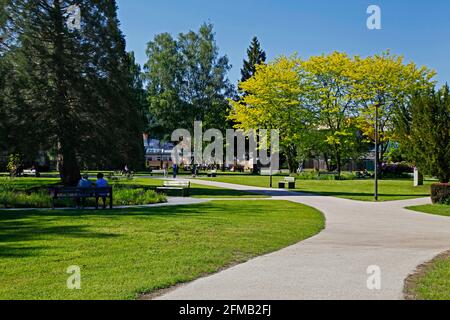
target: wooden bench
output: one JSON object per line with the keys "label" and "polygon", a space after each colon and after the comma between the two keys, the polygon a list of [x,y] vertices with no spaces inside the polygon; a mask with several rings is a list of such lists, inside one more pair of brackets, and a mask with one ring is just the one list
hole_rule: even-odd
{"label": "wooden bench", "polygon": [[165,173],[165,170],[152,170],[151,172],[151,176],[156,175],[165,175],[166,171]]}
{"label": "wooden bench", "polygon": [[61,199],[73,199],[77,200],[77,202],[81,200],[82,206],[83,208],[84,206],[85,199],[92,198],[96,198],[96,210],[99,206],[99,198],[109,198],[109,205],[110,209],[113,209],[113,187],[105,187],[99,188],[93,187],[89,188],[71,187],[55,187],[49,189],[52,197],[52,208],[55,209],[55,204],[56,200]]}
{"label": "wooden bench", "polygon": [[296,181],[295,177],[285,177],[284,180],[279,182],[279,188],[282,189],[286,188],[287,185],[288,187],[288,189],[295,189],[296,187]]}
{"label": "wooden bench", "polygon": [[174,180],[166,180],[168,181],[164,181],[164,183],[162,187],[157,187],[156,189],[157,193],[158,191],[177,190],[182,192],[182,196],[184,197],[189,194],[190,185],[190,181]]}
{"label": "wooden bench", "polygon": [[280,173],[280,171],[278,170],[262,169],[261,168],[260,175],[263,176],[274,176]]}
{"label": "wooden bench", "polygon": [[38,170],[32,169],[26,169],[28,170],[23,170],[22,175],[25,176],[33,176],[38,177],[40,176],[38,172],[36,171]]}
{"label": "wooden bench", "polygon": [[208,172],[208,176],[209,178],[213,178],[217,177],[217,170],[211,170],[209,174]]}

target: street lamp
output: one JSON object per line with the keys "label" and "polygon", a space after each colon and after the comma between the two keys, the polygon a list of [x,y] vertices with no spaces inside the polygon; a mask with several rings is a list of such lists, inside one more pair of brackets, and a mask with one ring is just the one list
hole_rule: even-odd
{"label": "street lamp", "polygon": [[378,162],[379,156],[379,105],[380,104],[376,103],[375,108],[376,108],[375,115],[375,190],[374,194],[375,198],[375,201],[378,201],[378,186],[378,174],[379,160]]}

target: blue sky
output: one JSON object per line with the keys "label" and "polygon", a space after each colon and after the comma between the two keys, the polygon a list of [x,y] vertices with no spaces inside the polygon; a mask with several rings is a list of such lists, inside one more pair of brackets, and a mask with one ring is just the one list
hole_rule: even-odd
{"label": "blue sky", "polygon": [[[388,0],[384,1],[346,0],[228,0],[224,1],[206,0],[117,0],[122,29],[126,37],[128,50],[135,51],[139,63],[143,64],[146,60],[145,51],[147,43],[158,33],[167,32],[175,34],[197,29],[204,22],[210,22],[214,24],[218,44],[222,55],[227,55],[233,67],[229,75],[230,80],[234,83],[240,78],[240,69],[251,39],[255,34],[259,38],[270,59],[282,54],[290,55],[296,52],[303,58],[336,50],[364,56],[371,55],[389,49],[394,53],[404,55],[408,61],[412,60],[419,65],[425,65],[438,72],[437,80],[441,83],[450,82],[450,0]],[[380,6],[382,11],[382,30],[370,30],[366,28],[367,7],[372,4]]]}

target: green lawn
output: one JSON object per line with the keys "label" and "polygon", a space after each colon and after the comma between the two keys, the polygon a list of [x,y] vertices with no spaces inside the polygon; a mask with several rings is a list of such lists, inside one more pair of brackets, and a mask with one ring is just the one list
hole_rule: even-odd
{"label": "green lawn", "polygon": [[[253,257],[278,250],[317,234],[325,227],[324,215],[312,208],[289,202],[259,200],[255,201],[215,201],[210,203],[188,206],[166,207],[146,209],[141,208],[109,211],[28,211],[0,212],[0,299],[134,299],[141,293],[145,293],[195,279],[203,275],[216,272],[224,267],[245,261]],[[72,265],[81,266],[82,289],[73,291],[66,288],[67,268]]]}
{"label": "green lawn", "polygon": [[408,298],[419,300],[450,300],[450,252],[444,253],[446,254],[441,255],[428,264],[424,265],[418,274],[411,277],[407,280],[406,291]]}
{"label": "green lawn", "polygon": [[33,188],[42,187],[53,185],[58,183],[61,180],[58,178],[40,178],[28,177],[11,179],[3,177],[4,178],[0,177],[0,187],[4,184],[12,186],[14,186],[15,190],[20,191],[25,191]]}
{"label": "green lawn", "polygon": [[420,212],[436,215],[446,216],[450,217],[450,205],[439,205],[435,204],[437,205],[427,205],[417,206],[407,207],[407,209]]}
{"label": "green lawn", "polygon": [[[209,186],[205,186],[197,184],[191,184],[190,196],[197,198],[252,198],[267,198],[267,196],[257,194],[249,192],[234,190],[220,188]],[[36,178],[29,177],[25,178],[17,178],[12,180],[4,178],[0,178],[0,187],[2,183],[14,186],[15,189],[21,191],[25,191],[33,188],[51,186],[50,185],[58,183],[60,180],[56,178]],[[131,185],[155,188],[163,185],[163,180],[138,177],[132,180],[122,180],[116,183],[118,184],[123,185]],[[180,196],[180,192],[172,192],[168,195],[176,196]]]}
{"label": "green lawn", "polygon": [[[324,195],[356,200],[367,201],[373,201],[374,187],[374,180],[345,180],[341,181],[327,180],[296,180],[297,191]],[[379,184],[380,201],[386,201],[408,199],[430,196],[430,185],[434,182],[430,181],[426,181],[424,186],[417,187],[413,187],[413,180],[381,180]],[[204,179],[222,182],[261,187],[270,187],[270,178],[266,176],[247,176],[249,177],[240,176],[236,177],[226,176]],[[273,179],[273,186],[278,187],[278,182],[285,178],[276,176]]]}
{"label": "green lawn", "polygon": [[[254,193],[243,191],[227,189],[210,186],[206,186],[198,184],[191,184],[190,192],[190,196],[196,198],[257,198],[268,198],[268,196],[260,195]],[[122,184],[137,185],[156,188],[163,185],[163,180],[146,178],[138,178],[129,181],[125,181],[119,182]],[[168,195],[180,196],[180,192],[172,192]]]}

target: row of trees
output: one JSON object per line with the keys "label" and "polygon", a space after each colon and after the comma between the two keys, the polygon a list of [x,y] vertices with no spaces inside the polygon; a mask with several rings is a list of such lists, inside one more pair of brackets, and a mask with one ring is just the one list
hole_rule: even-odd
{"label": "row of trees", "polygon": [[262,127],[281,129],[281,145],[287,158],[291,171],[296,170],[298,161],[319,153],[326,159],[332,158],[339,174],[344,163],[351,159],[357,159],[363,153],[367,153],[369,143],[374,143],[375,137],[374,127],[376,110],[378,108],[379,122],[380,164],[389,145],[391,145],[395,136],[395,116],[403,109],[408,109],[413,95],[418,92],[432,89],[434,72],[426,68],[419,68],[413,63],[405,64],[402,58],[388,53],[365,58],[351,57],[344,53],[335,52],[329,55],[317,56],[304,61],[296,56],[279,58],[267,64],[258,65],[255,76],[240,83],[242,94],[238,100],[230,100],[232,107],[230,118],[242,129]]}
{"label": "row of trees", "polygon": [[[1,39],[0,52],[0,149],[12,154],[20,154],[27,160],[34,160],[39,151],[47,151],[56,157],[62,180],[67,184],[74,184],[80,179],[80,167],[100,168],[117,167],[127,164],[137,167],[143,163],[142,132],[144,123],[145,93],[142,88],[141,72],[132,55],[126,52],[124,38],[119,28],[116,1],[112,0],[89,1],[85,0],[0,0],[0,31]],[[76,4],[81,10],[81,22],[79,30],[72,28],[67,24],[68,8]]]}
{"label": "row of trees", "polygon": [[[245,130],[257,128],[280,129],[281,146],[291,171],[295,171],[301,160],[318,157],[325,159],[330,170],[342,171],[342,166],[351,159],[356,160],[368,153],[378,140],[380,165],[386,159],[388,151],[399,150],[400,158],[420,167],[423,172],[438,175],[441,180],[448,180],[448,111],[445,98],[430,98],[447,93],[445,89],[433,93],[435,72],[424,67],[420,68],[413,63],[405,63],[402,57],[385,53],[364,58],[336,52],[303,60],[296,56],[287,57],[282,56],[266,64],[266,54],[256,37],[252,41],[241,71],[242,77],[236,93],[226,76],[231,67],[226,56],[219,56],[212,25],[205,24],[197,31],[179,35],[176,39],[167,33],[158,35],[148,45],[148,61],[145,67],[145,78],[148,83],[147,92],[151,135],[166,138],[176,128],[191,128],[195,120],[203,121],[205,128],[215,128],[224,129],[231,126]],[[377,113],[379,134],[375,135],[375,121]],[[438,117],[442,125],[433,127]]]}

